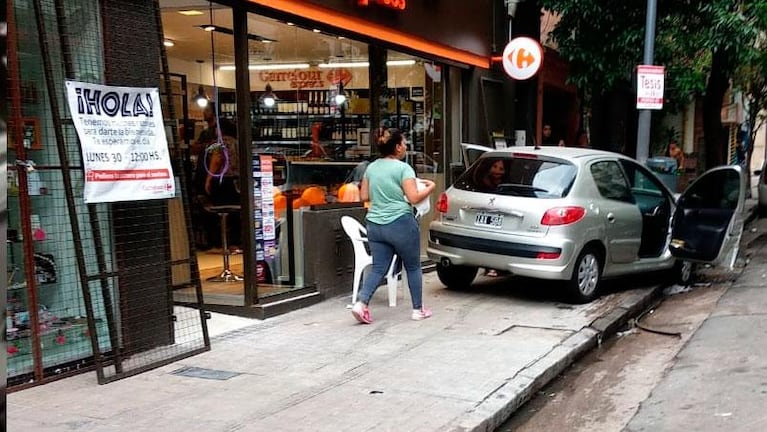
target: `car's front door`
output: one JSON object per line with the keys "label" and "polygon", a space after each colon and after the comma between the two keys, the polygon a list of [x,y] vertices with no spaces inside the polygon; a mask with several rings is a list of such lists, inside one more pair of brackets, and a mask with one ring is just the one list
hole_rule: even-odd
{"label": "car's front door", "polygon": [[492,148],[475,144],[462,143],[461,145],[463,156],[464,165],[464,169],[466,169],[474,163],[480,157],[487,152],[494,150]]}
{"label": "car's front door", "polygon": [[591,208],[602,220],[604,225],[609,261],[615,263],[630,263],[637,260],[642,236],[642,216],[634,200],[630,186],[619,164],[614,160],[596,161],[590,165],[589,170],[601,197],[591,203]]}
{"label": "car's front door", "polygon": [[665,251],[668,238],[669,227],[673,198],[669,190],[645,168],[633,161],[627,159],[620,161],[628,178],[634,200],[642,215],[642,226],[641,243],[638,254],[640,258],[653,258],[661,256]]}
{"label": "car's front door", "polygon": [[744,206],[746,191],[745,174],[740,166],[723,166],[708,171],[700,177],[679,197],[672,221],[672,234],[669,248],[672,254],[678,258],[693,261],[710,263],[716,265],[733,265],[736,257],[744,222]]}

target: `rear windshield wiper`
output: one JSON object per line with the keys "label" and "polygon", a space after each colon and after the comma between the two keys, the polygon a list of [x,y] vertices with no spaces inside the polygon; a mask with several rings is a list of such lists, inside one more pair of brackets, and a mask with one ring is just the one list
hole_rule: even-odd
{"label": "rear windshield wiper", "polygon": [[520,190],[528,192],[539,192],[548,194],[549,192],[548,190],[530,185],[519,184],[507,183],[502,183],[497,186],[497,190],[500,192],[510,192],[516,190]]}

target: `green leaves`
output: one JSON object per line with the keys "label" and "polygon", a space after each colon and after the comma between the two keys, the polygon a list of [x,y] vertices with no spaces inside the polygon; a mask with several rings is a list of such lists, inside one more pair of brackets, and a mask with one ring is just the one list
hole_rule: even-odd
{"label": "green leaves", "polygon": [[[704,91],[711,68],[712,53],[718,50],[726,55],[727,61],[722,64],[723,72],[738,82],[746,81],[761,73],[763,77],[767,69],[767,43],[759,36],[767,33],[767,0],[659,0],[656,23],[655,64],[666,65],[668,98],[672,106],[684,106],[692,95],[700,95]],[[560,54],[571,63],[570,81],[580,89],[594,88],[615,89],[628,83],[636,66],[642,62],[645,30],[646,0],[539,0],[543,8],[561,15],[561,20],[550,36],[558,43]]]}

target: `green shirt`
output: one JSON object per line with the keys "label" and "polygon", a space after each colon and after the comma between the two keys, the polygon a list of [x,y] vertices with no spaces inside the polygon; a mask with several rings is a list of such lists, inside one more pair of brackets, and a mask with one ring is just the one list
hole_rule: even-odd
{"label": "green shirt", "polygon": [[413,214],[412,207],[405,197],[402,185],[404,179],[415,178],[415,172],[411,166],[401,161],[388,158],[380,158],[370,164],[367,168],[364,175],[368,182],[369,192],[369,197],[371,204],[366,219],[380,225],[388,224],[400,217],[407,214]]}

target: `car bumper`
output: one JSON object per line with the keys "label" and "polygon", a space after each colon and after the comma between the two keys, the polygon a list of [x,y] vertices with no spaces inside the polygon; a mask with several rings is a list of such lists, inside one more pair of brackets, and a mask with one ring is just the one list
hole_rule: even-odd
{"label": "car bumper", "polygon": [[[440,263],[448,259],[451,265],[462,265],[491,268],[508,271],[516,275],[541,279],[566,280],[571,278],[577,251],[576,243],[567,239],[532,238],[520,236],[504,236],[492,239],[480,238],[471,235],[471,231],[451,228],[450,232],[430,229],[427,251],[428,257]],[[546,255],[559,251],[559,257],[552,259],[537,258],[539,253]]]}

